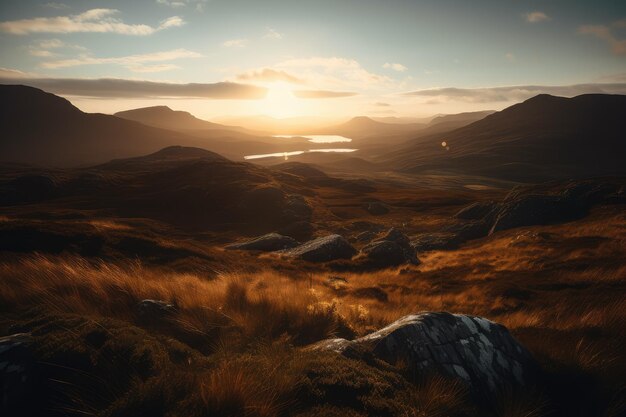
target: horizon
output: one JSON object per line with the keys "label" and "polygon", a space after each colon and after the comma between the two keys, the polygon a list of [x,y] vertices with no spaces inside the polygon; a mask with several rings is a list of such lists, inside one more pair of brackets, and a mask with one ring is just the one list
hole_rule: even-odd
{"label": "horizon", "polygon": [[587,93],[626,94],[626,5],[607,1],[591,3],[567,1],[507,3],[486,0],[470,5],[460,2],[357,1],[304,3],[233,1],[229,2],[148,0],[130,4],[118,1],[84,3],[76,1],[57,3],[30,1],[0,5],[0,82],[30,85],[63,96],[83,111],[107,113],[157,105],[187,111],[205,120],[264,115],[275,118],[314,117],[337,120],[358,116],[379,117],[419,117],[485,110],[499,110],[541,93],[570,97]]}

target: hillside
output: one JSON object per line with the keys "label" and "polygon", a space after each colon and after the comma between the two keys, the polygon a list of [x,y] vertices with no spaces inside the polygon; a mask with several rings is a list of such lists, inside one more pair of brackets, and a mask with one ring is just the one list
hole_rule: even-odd
{"label": "hillside", "polygon": [[400,171],[416,173],[435,170],[477,175],[510,180],[528,182],[573,177],[625,174],[626,142],[624,138],[624,127],[623,112],[626,107],[626,96],[614,95],[582,95],[571,99],[546,95],[540,95],[454,131],[423,136],[409,142],[405,146],[381,156],[380,160],[393,165]]}
{"label": "hillside", "polygon": [[166,129],[179,131],[194,130],[216,130],[246,133],[251,135],[256,133],[238,126],[229,126],[211,122],[197,118],[190,113],[185,111],[179,111],[173,110],[167,106],[153,106],[151,107],[139,108],[115,113],[114,115],[120,118],[136,121],[147,125]]}
{"label": "hillside", "polygon": [[7,162],[57,166],[85,165],[107,161],[113,159],[149,153],[170,145],[187,145],[202,146],[202,141],[183,134],[159,129],[109,115],[84,113],[74,106],[67,100],[35,88],[19,85],[0,85],[0,121],[3,132],[0,142],[0,159]]}

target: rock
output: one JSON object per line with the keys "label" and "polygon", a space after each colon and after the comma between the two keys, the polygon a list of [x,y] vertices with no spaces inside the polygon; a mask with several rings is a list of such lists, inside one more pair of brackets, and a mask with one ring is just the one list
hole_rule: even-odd
{"label": "rock", "polygon": [[391,228],[381,239],[370,243],[361,249],[361,253],[371,262],[380,267],[395,266],[405,263],[416,264],[420,263],[416,256],[416,251],[411,245],[409,238],[399,230],[395,228]]}
{"label": "rock", "polygon": [[475,221],[453,225],[443,228],[443,231],[454,234],[456,240],[459,244],[467,241],[484,237],[488,235],[491,227],[491,223],[481,220]]}
{"label": "rock", "polygon": [[538,195],[524,195],[514,198],[505,200],[501,205],[489,234],[499,231],[524,226],[543,225],[574,220],[583,217],[587,214],[588,208],[586,204],[582,204],[575,199],[556,195]]}
{"label": "rock", "polygon": [[35,361],[32,349],[34,340],[30,333],[18,333],[0,338],[0,414],[5,415],[20,415],[25,412],[24,407],[29,399],[35,380],[34,369]]}
{"label": "rock", "polygon": [[389,208],[385,204],[378,202],[367,202],[369,203],[365,203],[364,208],[369,214],[376,215],[383,215],[389,213]]}
{"label": "rock", "polygon": [[145,299],[138,304],[138,312],[141,319],[146,320],[153,321],[151,320],[157,321],[163,318],[173,315],[176,311],[176,305],[161,300]]}
{"label": "rock", "polygon": [[264,251],[268,252],[282,250],[292,248],[298,246],[299,242],[290,237],[281,235],[277,233],[271,233],[246,241],[226,246],[226,249],[233,250],[241,250]]}
{"label": "rock", "polygon": [[381,240],[391,241],[396,243],[402,246],[410,245],[410,239],[402,232],[398,229],[392,227],[382,238]]}
{"label": "rock", "polygon": [[466,220],[479,220],[484,218],[491,212],[496,208],[497,204],[493,201],[488,201],[484,202],[477,202],[470,205],[462,209],[454,215],[456,218]]}
{"label": "rock", "polygon": [[365,242],[370,241],[374,238],[376,237],[376,233],[371,231],[365,231],[358,234],[354,237],[354,240],[358,242]]}
{"label": "rock", "polygon": [[419,253],[435,250],[449,250],[456,249],[460,243],[456,234],[454,233],[426,233],[418,236],[412,243],[413,248]]}
{"label": "rock", "polygon": [[361,249],[361,253],[367,257],[371,261],[382,267],[399,265],[403,263],[407,262],[404,249],[395,242],[383,240],[372,242]]}
{"label": "rock", "polygon": [[350,245],[347,240],[340,235],[334,234],[312,240],[294,248],[283,251],[284,256],[296,258],[312,262],[323,262],[341,259],[349,259],[356,254],[356,250]]}
{"label": "rock", "polygon": [[284,215],[286,221],[292,221],[307,220],[311,217],[313,210],[307,201],[302,195],[296,194],[292,194],[287,197],[285,201]]}
{"label": "rock", "polygon": [[426,312],[404,317],[380,330],[353,341],[342,339],[332,339],[323,341],[310,347],[311,350],[329,350],[348,355],[352,351],[365,351],[391,364],[402,363],[414,372],[423,373],[438,373],[461,380],[475,393],[496,393],[509,387],[530,385],[538,366],[528,351],[513,338],[505,327],[480,317],[439,312]]}

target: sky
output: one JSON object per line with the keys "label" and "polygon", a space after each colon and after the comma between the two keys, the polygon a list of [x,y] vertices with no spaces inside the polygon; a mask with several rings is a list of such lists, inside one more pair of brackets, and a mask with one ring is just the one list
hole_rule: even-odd
{"label": "sky", "polygon": [[626,93],[626,1],[608,0],[318,0],[314,1],[240,0],[159,0],[127,1],[108,0],[6,1],[0,2],[0,82],[32,85],[68,98],[83,111],[107,113],[161,103],[208,119],[243,115],[343,117],[362,115],[385,117],[413,117],[489,109],[498,110],[541,93],[570,96],[586,93]]}

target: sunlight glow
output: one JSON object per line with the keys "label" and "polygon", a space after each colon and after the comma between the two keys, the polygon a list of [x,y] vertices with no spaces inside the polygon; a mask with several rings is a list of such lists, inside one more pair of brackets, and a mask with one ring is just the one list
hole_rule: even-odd
{"label": "sunlight glow", "polygon": [[294,95],[291,87],[289,84],[282,82],[276,82],[269,85],[267,96],[259,103],[261,106],[260,111],[264,114],[274,117],[290,117],[298,114],[299,106],[299,101]]}

